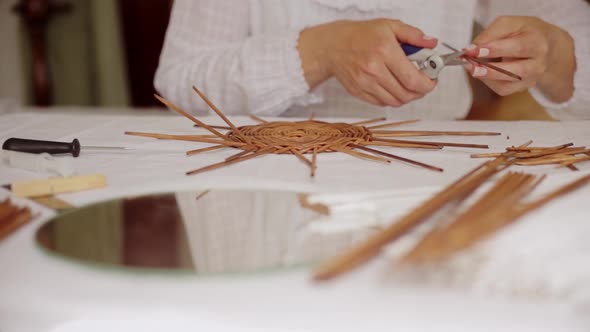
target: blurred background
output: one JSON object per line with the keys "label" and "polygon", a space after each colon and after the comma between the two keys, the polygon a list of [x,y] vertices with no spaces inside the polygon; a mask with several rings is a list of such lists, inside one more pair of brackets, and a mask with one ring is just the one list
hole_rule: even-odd
{"label": "blurred background", "polygon": [[[0,100],[31,106],[89,106],[88,110],[97,111],[101,108],[128,107],[140,109],[159,107],[153,98],[153,79],[164,37],[173,0],[0,0]],[[468,119],[502,120],[516,120],[527,119],[546,120],[550,119],[526,92],[501,99],[477,83],[472,82],[476,99]]]}
{"label": "blurred background", "polygon": [[2,43],[0,54],[0,97],[8,98],[27,105],[39,105],[126,106],[143,107],[157,105],[153,101],[153,79],[173,0],[0,0],[0,39]]}

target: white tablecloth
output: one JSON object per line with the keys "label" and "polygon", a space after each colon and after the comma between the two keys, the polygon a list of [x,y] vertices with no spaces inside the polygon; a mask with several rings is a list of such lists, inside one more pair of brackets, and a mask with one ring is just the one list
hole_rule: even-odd
{"label": "white tablecloth", "polygon": [[[0,244],[0,331],[24,331],[58,327],[65,331],[87,329],[87,323],[100,318],[102,330],[156,329],[174,319],[177,330],[212,330],[325,331],[509,331],[590,331],[590,303],[570,299],[490,296],[493,292],[473,292],[435,288],[406,287],[383,280],[383,260],[377,260],[368,266],[333,283],[321,286],[310,284],[308,271],[296,270],[260,275],[218,278],[198,278],[189,276],[143,275],[102,271],[55,259],[38,250],[31,239],[37,227],[52,214],[36,206],[44,212],[39,218]],[[207,145],[188,142],[162,141],[122,135],[125,130],[185,134],[204,132],[183,118],[167,115],[84,115],[72,113],[24,113],[0,114],[0,140],[15,137],[69,141],[76,137],[85,145],[111,145],[135,147],[134,151],[85,153],[72,161],[79,174],[102,173],[108,177],[108,188],[59,196],[72,204],[81,205],[109,198],[146,193],[218,187],[234,188],[283,189],[311,192],[368,192],[385,191],[401,197],[408,193],[424,197],[452,181],[482,161],[468,158],[471,153],[483,151],[451,148],[440,151],[396,150],[398,154],[442,167],[445,173],[437,173],[395,162],[385,165],[357,159],[341,154],[319,155],[317,178],[310,178],[308,167],[292,156],[266,156],[197,176],[186,176],[184,172],[225,159],[235,151],[218,151],[187,158],[183,152]],[[446,137],[439,140],[490,144],[490,151],[502,151],[506,146],[521,144],[532,138],[536,145],[547,146],[573,142],[577,145],[590,145],[590,122],[425,122],[404,127],[410,129],[500,131],[502,136],[463,138]],[[567,221],[578,225],[587,219],[586,205],[590,200],[590,190],[585,189],[575,196],[529,216],[529,220],[553,220],[567,215]],[[586,163],[576,175],[568,170],[545,167],[526,168],[528,172],[551,174],[548,188],[565,182],[590,171],[590,163]],[[0,166],[0,184],[49,176]],[[414,205],[399,199],[396,209],[403,212]],[[253,123],[249,118],[233,118],[237,124]],[[204,119],[206,123],[223,124],[214,117]],[[124,317],[135,320],[121,323]]]}

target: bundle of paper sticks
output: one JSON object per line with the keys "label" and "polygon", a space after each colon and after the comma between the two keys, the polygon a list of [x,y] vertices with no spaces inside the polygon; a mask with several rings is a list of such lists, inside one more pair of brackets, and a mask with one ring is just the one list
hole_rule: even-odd
{"label": "bundle of paper sticks", "polygon": [[562,167],[567,167],[574,171],[578,170],[575,164],[587,161],[590,161],[590,150],[585,147],[576,147],[573,143],[569,143],[552,147],[531,147],[532,141],[529,141],[525,146],[517,147],[508,147],[505,152],[496,153],[474,154],[470,157],[475,158],[496,158],[501,156],[505,156],[511,159],[514,164],[524,166],[550,165],[553,164]]}
{"label": "bundle of paper sticks", "polygon": [[314,275],[314,280],[328,280],[360,266],[378,255],[385,246],[399,239],[424,223],[443,209],[451,207],[450,212],[442,218],[443,222],[435,223],[431,231],[399,260],[399,264],[425,264],[439,262],[462,250],[466,249],[516,221],[522,216],[543,206],[557,198],[574,191],[590,182],[590,175],[585,176],[532,201],[528,197],[546,177],[520,173],[510,172],[501,177],[489,190],[472,203],[467,199],[474,195],[482,185],[513,164],[517,164],[526,156],[532,156],[556,150],[570,149],[569,146],[547,149],[528,148],[532,141],[518,147],[509,148],[506,152],[495,155],[495,159],[484,163],[471,171],[429,199],[396,222],[380,231],[358,246],[319,266]]}

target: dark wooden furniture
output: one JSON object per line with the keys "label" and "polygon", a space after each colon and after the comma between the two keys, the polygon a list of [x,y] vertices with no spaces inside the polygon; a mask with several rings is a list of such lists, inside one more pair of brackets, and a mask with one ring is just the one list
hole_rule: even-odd
{"label": "dark wooden furniture", "polygon": [[[131,100],[131,106],[140,107],[159,105],[153,98],[153,79],[158,63],[172,5],[173,0],[118,0],[124,44],[125,55]],[[51,106],[53,102],[53,83],[47,56],[48,45],[47,40],[47,30],[53,16],[59,14],[64,13],[71,9],[70,4],[56,0],[20,0],[14,7],[14,11],[21,17],[29,39],[31,58],[29,66],[31,75],[29,82],[33,103],[37,106]]]}
{"label": "dark wooden furniture", "polygon": [[173,0],[119,0],[126,54],[126,60],[132,105],[138,107],[161,105],[153,97],[154,92],[153,81],[166,31]]}
{"label": "dark wooden furniture", "polygon": [[20,0],[13,8],[16,13],[21,16],[29,38],[29,42],[31,50],[31,61],[30,65],[32,97],[35,105],[40,106],[50,106],[52,103],[52,89],[50,73],[50,69],[47,60],[47,26],[52,16],[66,12],[71,9],[69,4],[48,0]]}

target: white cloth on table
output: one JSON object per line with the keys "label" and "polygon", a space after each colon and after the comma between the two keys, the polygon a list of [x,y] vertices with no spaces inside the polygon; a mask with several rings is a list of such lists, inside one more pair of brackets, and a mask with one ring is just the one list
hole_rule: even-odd
{"label": "white cloth on table", "polygon": [[[129,151],[100,151],[83,154],[83,158],[71,158],[74,168],[81,172],[100,172],[109,176],[109,187],[100,190],[65,196],[75,204],[82,204],[106,198],[112,195],[129,195],[138,192],[152,192],[174,188],[189,188],[203,185],[278,188],[291,188],[295,190],[336,191],[399,191],[438,188],[449,183],[473,167],[479,164],[481,160],[469,158],[470,154],[489,150],[449,148],[443,151],[395,150],[399,155],[437,165],[445,169],[444,173],[430,172],[423,169],[394,162],[389,167],[341,154],[324,154],[318,156],[318,173],[315,179],[310,178],[307,166],[288,155],[272,155],[253,159],[234,166],[219,169],[201,176],[186,176],[184,172],[220,161],[236,152],[229,150],[223,150],[187,157],[184,152],[209,145],[200,143],[151,139],[123,135],[125,131],[136,131],[187,134],[206,133],[205,129],[195,129],[190,121],[179,116],[162,115],[127,116],[106,114],[98,115],[63,113],[28,112],[19,112],[2,115],[0,119],[0,140],[15,137],[68,141],[78,138],[83,145],[112,146],[127,146],[137,149]],[[502,132],[501,136],[469,137],[469,143],[488,144],[491,151],[503,150],[506,146],[522,144],[532,138],[537,145],[548,146],[572,142],[582,146],[590,146],[590,134],[587,121],[554,123],[550,122],[506,122],[424,121],[402,127],[409,130],[444,130],[495,131]],[[0,184],[33,177],[44,177],[52,174],[37,174],[17,169],[3,168],[0,174]],[[550,166],[526,170],[535,172],[568,173],[568,169],[558,169]],[[256,122],[246,117],[230,117],[239,125],[252,124]],[[217,117],[201,117],[207,123],[222,125],[222,121]],[[443,137],[440,141],[465,142],[465,137]],[[334,121],[346,121],[347,119],[326,118],[321,120]]]}
{"label": "white cloth on table", "polygon": [[[383,271],[392,261],[380,259],[326,287],[319,287],[309,282],[309,270],[299,270],[231,278],[200,278],[108,272],[59,260],[39,250],[33,242],[34,232],[46,218],[40,218],[0,243],[0,330],[5,331],[40,330],[72,320],[75,327],[98,320],[116,321],[108,327],[124,329],[130,325],[116,319],[148,317],[170,319],[171,309],[181,322],[186,317],[222,325],[226,322],[242,326],[266,328],[275,331],[356,331],[363,329],[374,331],[404,330],[409,331],[439,330],[444,331],[586,331],[590,323],[587,261],[589,249],[587,243],[588,221],[586,209],[590,188],[586,188],[528,216],[520,223],[481,246],[474,254],[490,253],[477,270],[463,261],[443,274],[442,284],[456,286],[459,291],[440,288],[441,280],[412,281],[412,287],[389,271]],[[79,205],[117,197],[163,192],[217,188],[242,188],[333,193],[355,192],[381,196],[386,220],[405,212],[482,161],[468,158],[473,150],[449,149],[436,152],[395,149],[395,153],[446,168],[444,173],[437,173],[397,163],[384,165],[339,154],[319,155],[316,179],[310,178],[308,167],[291,156],[266,156],[197,176],[186,176],[185,171],[219,161],[236,152],[218,151],[187,158],[185,151],[206,146],[199,143],[157,140],[123,135],[124,131],[144,131],[170,133],[205,133],[185,119],[169,115],[141,116],[35,113],[21,112],[0,115],[0,141],[13,136],[68,141],[76,137],[85,145],[135,146],[136,151],[83,153],[79,158],[71,158],[79,174],[102,173],[108,177],[108,188],[58,196],[66,201]],[[551,146],[568,142],[590,146],[589,122],[472,122],[427,121],[407,126],[408,129],[471,130],[500,131],[502,136],[470,138],[470,142],[489,144],[492,152],[533,139],[537,145]],[[519,170],[550,175],[546,186],[538,189],[548,190],[590,172],[590,163],[580,164],[580,174],[551,167],[524,168]],[[0,184],[46,176],[0,165]],[[496,296],[517,291],[529,294],[525,285],[539,286],[539,298]],[[231,117],[237,125],[252,123],[247,117]],[[222,124],[217,117],[200,118],[207,123]],[[484,296],[464,291],[473,287],[484,292]],[[466,139],[447,137],[440,140],[461,142]],[[563,211],[567,211],[567,227],[563,227]],[[0,200],[8,194],[0,188]],[[394,276],[391,281],[382,280],[384,276]],[[544,257],[540,260],[534,251],[539,251]]]}
{"label": "white cloth on table", "polygon": [[497,15],[528,15],[537,16],[565,29],[573,36],[576,46],[577,67],[574,96],[570,101],[559,105],[551,103],[539,92],[533,89],[533,95],[557,119],[590,118],[590,113],[586,106],[590,101],[590,64],[585,60],[590,51],[590,6],[583,0],[552,1],[548,0],[452,0],[440,1],[418,0],[411,1],[391,0],[257,0],[241,1],[219,0],[177,0],[174,6],[155,82],[156,87],[163,95],[191,112],[205,114],[208,108],[192,91],[191,86],[196,85],[227,114],[247,114],[304,116],[312,111],[321,116],[353,116],[437,119],[459,119],[466,115],[471,105],[472,96],[465,71],[458,67],[443,70],[438,87],[424,98],[402,107],[401,112],[369,105],[350,96],[335,79],[328,80],[311,92],[304,77],[297,48],[299,33],[306,27],[341,19],[363,20],[381,17],[400,19],[456,47],[465,47],[471,42],[474,19],[487,26]]}

